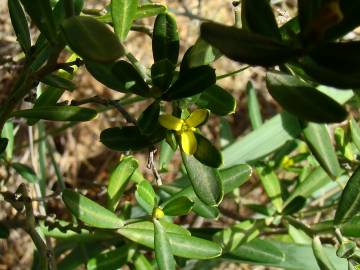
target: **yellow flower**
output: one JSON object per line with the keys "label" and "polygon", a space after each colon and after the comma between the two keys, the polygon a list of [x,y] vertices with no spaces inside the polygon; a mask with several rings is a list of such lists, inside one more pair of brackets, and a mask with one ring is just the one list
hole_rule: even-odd
{"label": "yellow flower", "polygon": [[198,109],[193,112],[185,119],[180,119],[172,115],[161,115],[159,118],[159,124],[167,129],[176,131],[179,135],[181,140],[181,146],[183,150],[186,154],[191,155],[195,153],[197,148],[197,143],[195,135],[196,128],[202,124],[207,121],[209,114],[209,110],[203,109]]}
{"label": "yellow flower", "polygon": [[159,219],[163,218],[165,215],[162,209],[158,207],[156,207],[153,212],[153,216],[154,218]]}

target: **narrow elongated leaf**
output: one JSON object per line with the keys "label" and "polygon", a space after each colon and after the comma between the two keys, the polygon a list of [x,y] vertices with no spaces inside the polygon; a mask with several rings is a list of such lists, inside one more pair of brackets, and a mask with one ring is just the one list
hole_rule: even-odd
{"label": "narrow elongated leaf", "polygon": [[153,267],[145,256],[141,254],[136,254],[134,257],[133,261],[135,269],[136,270],[153,270]]}
{"label": "narrow elongated leaf", "polygon": [[211,45],[219,49],[226,56],[233,60],[253,65],[270,66],[283,63],[296,56],[297,50],[287,45],[272,38],[270,38],[257,34],[248,32],[248,31],[237,28],[214,23],[203,23],[201,26],[201,37]]}
{"label": "narrow elongated leaf", "polygon": [[130,179],[134,171],[138,168],[138,161],[131,156],[122,159],[110,176],[109,182],[107,190],[107,205],[110,210],[115,211],[115,210],[124,191],[128,182]]}
{"label": "narrow elongated leaf", "polygon": [[157,204],[157,198],[154,190],[151,184],[147,181],[143,181],[137,185],[136,196],[136,197],[141,199],[148,207],[144,206],[150,211],[147,211],[151,213],[154,208]]}
{"label": "narrow elongated leaf", "polygon": [[165,133],[164,129],[160,128],[150,137],[141,134],[139,128],[132,126],[129,126],[120,128],[118,127],[106,129],[102,131],[100,137],[100,141],[106,146],[111,149],[119,151],[140,150],[155,144],[161,141],[165,137]]}
{"label": "narrow elongated leaf", "polygon": [[114,27],[115,32],[118,36],[121,42],[125,40],[135,18],[138,6],[138,0],[111,0],[111,10],[112,20]]}
{"label": "narrow elongated leaf", "polygon": [[66,40],[71,49],[80,56],[86,59],[86,60],[102,62],[111,62],[116,60],[120,57],[124,55],[124,50],[116,35],[104,24],[91,17],[83,16],[74,16],[67,19],[62,23],[61,27]]}
{"label": "narrow elongated leaf", "polygon": [[341,105],[311,86],[293,76],[285,74],[272,72],[267,72],[267,88],[274,99],[286,110],[304,120],[308,121],[324,123],[325,122],[342,122],[347,116],[347,112]]}
{"label": "narrow elongated leaf", "polygon": [[317,167],[301,182],[289,196],[284,204],[284,208],[288,205],[294,200],[299,197],[308,198],[314,193],[321,188],[327,184],[331,183],[331,179],[327,174],[321,167]]}
{"label": "narrow elongated leaf", "polygon": [[175,270],[175,261],[171,250],[171,246],[165,230],[162,226],[160,222],[157,220],[153,220],[154,224],[154,239],[155,257],[160,270]]}
{"label": "narrow elongated leaf", "polygon": [[84,196],[74,191],[69,189],[65,189],[62,194],[62,198],[67,207],[75,217],[92,227],[110,229],[115,229],[119,228],[123,226],[123,221],[120,219],[112,212]]}
{"label": "narrow elongated leaf", "polygon": [[219,174],[217,170],[204,165],[198,161],[192,156],[188,155],[181,151],[182,158],[187,172],[191,183],[195,192],[199,199],[207,205],[212,206],[216,206],[222,201],[223,195],[223,188],[222,181]]}
{"label": "narrow elongated leaf", "polygon": [[313,252],[316,259],[318,265],[321,270],[334,270],[336,269],[332,264],[328,257],[323,249],[321,242],[318,236],[315,236],[312,243]]}
{"label": "narrow elongated leaf", "polygon": [[222,155],[216,147],[214,147],[210,141],[201,135],[197,133],[195,133],[196,140],[197,142],[197,147],[194,156],[196,159],[205,165],[210,167],[217,168],[221,166],[223,162]]}
{"label": "narrow elongated leaf", "polygon": [[23,117],[29,119],[35,118],[36,119],[41,119],[55,121],[88,121],[94,119],[98,113],[92,109],[84,108],[73,106],[45,106],[37,108],[17,111],[12,113],[12,116],[17,117]]}
{"label": "narrow elongated leaf", "polygon": [[213,113],[218,115],[223,116],[234,113],[236,109],[236,101],[234,97],[229,93],[219,86],[214,84],[214,85],[205,90],[196,101],[196,104],[200,107],[208,109]]}
{"label": "narrow elongated leaf", "polygon": [[7,121],[5,124],[1,133],[1,137],[4,138],[2,141],[3,144],[5,144],[5,140],[7,140],[7,142],[5,146],[5,156],[7,160],[11,160],[13,158],[14,142],[14,125],[12,121]]}
{"label": "narrow elongated leaf", "polygon": [[[174,233],[165,228],[171,247],[172,253],[176,256],[187,258],[198,259],[209,259],[214,258],[220,256],[222,251],[220,246],[213,242],[195,237],[190,236],[182,234]],[[135,242],[150,248],[154,248],[154,226],[146,229],[142,228],[134,228],[131,224],[125,226],[117,231],[125,237]]]}
{"label": "narrow elongated leaf", "polygon": [[56,27],[52,11],[49,0],[21,0],[21,2],[34,23],[39,29],[46,37],[51,43],[56,43]]}
{"label": "narrow elongated leaf", "polygon": [[351,118],[350,122],[350,126],[351,136],[353,142],[356,146],[359,151],[360,151],[360,128],[356,122],[354,118]]}
{"label": "narrow elongated leaf", "polygon": [[281,40],[281,36],[278,28],[277,23],[270,4],[268,0],[255,0],[257,1],[249,0],[243,0],[241,3],[241,12],[242,28],[250,31],[256,33],[272,38],[276,38],[277,40]]}
{"label": "narrow elongated leaf", "polygon": [[188,214],[191,210],[194,204],[195,203],[188,198],[189,197],[182,196],[168,202],[164,204],[163,210],[166,215],[173,216],[179,216]]}
{"label": "narrow elongated leaf", "polygon": [[102,269],[107,270],[115,270],[120,268],[127,262],[128,250],[128,246],[121,246],[121,247],[111,250],[102,253],[96,256],[89,259],[87,263],[87,269],[90,270],[98,270]]}
{"label": "narrow elongated leaf", "polygon": [[271,168],[264,166],[258,166],[256,169],[262,184],[268,196],[278,212],[282,212],[283,201],[281,195],[281,187],[280,182],[275,173],[271,169]]}
{"label": "narrow elongated leaf", "polygon": [[209,66],[201,66],[194,68],[188,69],[184,72],[180,73],[179,78],[175,82],[162,97],[165,100],[170,100],[179,99],[192,96],[200,93],[204,91],[216,83],[216,77],[215,70]]}
{"label": "narrow elongated leaf", "polygon": [[326,126],[318,124],[312,123],[307,123],[307,124],[303,131],[304,136],[307,143],[312,153],[323,168],[330,176],[334,178],[340,175],[341,169],[334,149]]}
{"label": "narrow elongated leaf", "polygon": [[72,81],[62,77],[55,74],[50,74],[41,79],[41,83],[42,82],[48,85],[56,88],[65,89],[71,91],[73,91],[76,87],[76,86]]}
{"label": "narrow elongated leaf", "polygon": [[[186,236],[191,236],[191,235],[190,231],[178,225],[162,220],[158,221],[160,222],[162,226],[165,230],[168,233]],[[149,231],[153,232],[154,230],[154,225],[152,222],[148,221],[140,221],[138,222],[130,223],[126,225],[126,229],[136,230]]]}
{"label": "narrow elongated leaf", "polygon": [[200,38],[199,38],[191,49],[189,56],[189,67],[192,68],[204,65],[208,65],[215,61],[222,56],[221,52],[216,48],[212,46],[204,40]]}
{"label": "narrow elongated leaf", "polygon": [[141,96],[148,97],[150,96],[150,91],[148,86],[136,69],[129,63],[125,61],[122,60],[117,62],[116,63],[112,68],[112,73],[116,76],[117,80],[123,84],[123,89],[127,91],[128,92],[136,94]]}
{"label": "narrow elongated leaf", "polygon": [[25,54],[29,54],[31,46],[31,41],[29,29],[27,21],[22,7],[19,1],[20,0],[8,0],[8,5],[11,21],[13,27],[18,41],[21,47]]}
{"label": "narrow elongated leaf", "polygon": [[256,129],[261,126],[263,122],[261,114],[260,107],[256,94],[256,90],[253,86],[250,80],[247,85],[248,111],[249,116],[253,129]]}
{"label": "narrow elongated leaf", "polygon": [[167,171],[167,167],[173,156],[174,156],[175,152],[172,148],[166,141],[167,140],[163,140],[160,145],[159,165],[160,171]]}
{"label": "narrow elongated leaf", "polygon": [[164,59],[168,59],[170,61],[176,66],[179,52],[179,37],[175,18],[168,13],[162,13],[157,16],[155,21],[154,28],[152,43],[153,55],[155,63],[156,62]]}
{"label": "narrow elongated leaf", "polygon": [[256,239],[250,242],[239,246],[235,251],[242,260],[252,261],[260,263],[277,263],[282,261],[286,258],[282,250],[273,245],[269,242],[265,242],[258,239]]}
{"label": "narrow elongated leaf", "polygon": [[17,173],[21,175],[24,179],[30,183],[35,183],[39,180],[37,176],[33,169],[26,165],[21,163],[12,163],[11,165],[15,170]]}
{"label": "narrow elongated leaf", "polygon": [[222,153],[224,158],[224,166],[226,167],[237,164],[250,162],[262,158],[278,149],[289,140],[292,140],[300,135],[301,129],[297,118],[285,112],[283,112],[266,122],[259,128],[236,141],[225,149]]}
{"label": "narrow elongated leaf", "polygon": [[334,222],[335,225],[347,222],[353,217],[360,211],[360,168],[357,168],[348,181],[342,193],[336,212]]}
{"label": "narrow elongated leaf", "polygon": [[157,130],[155,128],[158,124],[158,120],[160,113],[160,106],[159,102],[155,101],[150,105],[146,108],[140,116],[137,123],[140,130],[142,134],[146,135],[150,135]]}

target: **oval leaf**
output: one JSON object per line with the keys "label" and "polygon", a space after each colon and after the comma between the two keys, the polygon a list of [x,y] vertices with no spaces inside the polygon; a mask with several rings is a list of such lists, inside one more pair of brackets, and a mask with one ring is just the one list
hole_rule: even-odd
{"label": "oval leaf", "polygon": [[335,226],[336,225],[343,223],[350,220],[353,217],[360,211],[360,167],[357,168],[348,181],[342,193],[336,212],[334,222]]}
{"label": "oval leaf", "polygon": [[179,37],[175,18],[168,13],[162,13],[157,16],[155,21],[152,41],[153,57],[155,62],[165,59],[167,59],[176,66],[179,52]]}
{"label": "oval leaf", "polygon": [[222,56],[221,52],[216,48],[212,46],[204,40],[200,38],[199,38],[191,49],[189,53],[189,61],[189,68],[192,68],[204,65],[208,65],[215,61]]}
{"label": "oval leaf", "polygon": [[150,137],[143,135],[137,127],[133,126],[129,126],[120,128],[118,127],[106,129],[102,131],[100,137],[100,141],[106,146],[111,149],[119,151],[140,150],[155,144],[159,142],[164,138],[165,134],[164,129],[160,128]]}
{"label": "oval leaf", "polygon": [[130,179],[134,171],[138,168],[138,164],[137,160],[130,156],[122,159],[110,176],[109,182],[107,190],[107,207],[114,212],[124,191],[128,182]]}
{"label": "oval leaf", "polygon": [[67,89],[65,90],[73,91],[76,87],[76,86],[72,81],[62,77],[55,74],[50,74],[41,79],[41,83],[42,82],[50,86],[62,89]]}
{"label": "oval leaf", "polygon": [[199,107],[209,109],[211,112],[221,116],[223,116],[234,113],[236,109],[236,101],[234,97],[229,93],[219,86],[217,85],[213,85],[204,91],[196,101],[196,103]]}
{"label": "oval leaf", "polygon": [[12,113],[12,116],[17,117],[22,117],[30,119],[34,118],[35,119],[41,119],[55,121],[88,121],[93,119],[97,116],[97,112],[95,110],[73,106],[45,106],[31,109],[17,111]]}
{"label": "oval leaf", "polygon": [[277,40],[253,33],[237,28],[214,23],[203,23],[201,26],[201,37],[210,44],[218,49],[229,58],[233,60],[254,65],[266,66],[265,67],[283,63],[289,60],[297,55],[297,50]]}
{"label": "oval leaf", "polygon": [[175,270],[175,261],[171,250],[171,246],[165,230],[161,224],[158,220],[154,220],[154,241],[155,257],[160,270]]}
{"label": "oval leaf", "polygon": [[188,214],[191,210],[194,204],[195,203],[187,198],[189,197],[182,196],[180,197],[179,197],[166,203],[165,204],[163,208],[164,213],[169,216],[180,216]]}
{"label": "oval leaf", "polygon": [[222,201],[223,195],[223,188],[222,181],[218,172],[216,169],[204,165],[198,161],[193,156],[185,154],[182,150],[181,152],[182,158],[190,181],[196,194],[200,200],[209,206],[217,206]]}
{"label": "oval leaf", "polygon": [[334,270],[336,269],[332,264],[328,257],[323,248],[320,240],[318,236],[315,236],[312,243],[313,252],[319,267],[322,270]]}
{"label": "oval leaf", "polygon": [[151,75],[152,81],[155,86],[159,87],[162,93],[166,91],[170,85],[172,81],[173,78],[173,74],[175,67],[168,59],[163,59],[159,61],[154,63],[151,68]]}
{"label": "oval leaf", "polygon": [[74,16],[67,19],[62,23],[61,27],[67,42],[71,49],[80,56],[87,60],[102,62],[112,62],[124,55],[124,50],[116,35],[104,24],[91,17],[83,16]]}
{"label": "oval leaf", "polygon": [[212,145],[212,143],[207,139],[201,135],[197,133],[194,133],[196,138],[197,144],[196,152],[194,153],[194,157],[198,160],[205,165],[210,167],[217,168],[221,166],[223,162],[222,156],[218,149]]}
{"label": "oval leaf", "polygon": [[150,215],[157,204],[157,198],[154,190],[152,186],[147,180],[140,182],[137,186],[136,194],[135,195],[140,205],[141,205]]}
{"label": "oval leaf", "polygon": [[140,116],[137,123],[140,130],[142,134],[146,135],[150,135],[157,130],[155,128],[158,124],[158,120],[160,113],[160,106],[159,102],[155,101],[149,106],[143,112]]}
{"label": "oval leaf", "polygon": [[69,189],[65,189],[62,194],[62,198],[67,207],[75,217],[92,227],[108,229],[115,229],[119,228],[123,226],[123,221],[120,219],[113,213],[95,202],[80,194],[74,191]]}
{"label": "oval leaf", "polygon": [[311,86],[293,76],[276,72],[267,72],[267,88],[274,99],[286,110],[304,120],[308,121],[324,123],[325,122],[342,122],[347,116],[347,112],[340,104]]}

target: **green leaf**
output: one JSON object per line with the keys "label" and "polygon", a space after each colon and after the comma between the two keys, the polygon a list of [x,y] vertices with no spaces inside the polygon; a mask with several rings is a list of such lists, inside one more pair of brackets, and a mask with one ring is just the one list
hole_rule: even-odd
{"label": "green leaf", "polygon": [[333,146],[327,129],[326,125],[322,125],[314,123],[307,123],[303,131],[304,136],[307,143],[312,153],[316,158],[319,163],[326,172],[333,178],[335,178],[340,175],[341,169]]}
{"label": "green leaf", "polygon": [[171,246],[165,230],[162,226],[160,222],[155,219],[153,220],[154,224],[154,239],[155,257],[160,270],[175,270],[176,267],[174,258],[171,250]]}
{"label": "green leaf", "polygon": [[100,63],[92,61],[85,61],[85,64],[86,68],[93,77],[98,81],[104,85],[110,88],[119,92],[122,92],[127,93],[128,91],[125,87],[123,80],[117,76],[112,72],[113,66],[114,68],[115,63]]}
{"label": "green leaf", "polygon": [[213,113],[218,115],[223,116],[234,113],[236,109],[236,101],[234,97],[229,93],[219,86],[214,84],[207,89],[201,93],[200,97],[195,102],[199,107],[209,109]]}
{"label": "green leaf", "polygon": [[258,34],[266,36],[270,38],[275,38],[281,41],[281,37],[274,14],[273,13],[272,8],[268,0],[259,0],[255,1],[251,0],[242,0],[241,5],[241,12],[242,28]]}
{"label": "green leaf", "polygon": [[311,51],[310,55],[315,62],[322,66],[333,70],[340,73],[350,74],[356,72],[360,72],[360,41],[350,41],[348,42],[332,42],[321,44]]}
{"label": "green leaf", "polygon": [[139,253],[135,255],[133,261],[135,269],[136,270],[153,270],[153,268],[152,266],[145,256]]}
{"label": "green leaf", "polygon": [[354,118],[351,118],[350,122],[350,126],[351,136],[353,142],[359,151],[360,151],[360,128]]}
{"label": "green leaf", "polygon": [[201,135],[195,132],[195,136],[197,141],[197,146],[195,154],[194,152],[194,157],[199,161],[205,165],[210,167],[217,168],[221,166],[223,162],[222,156],[218,149],[212,145],[212,143],[207,139]]}
{"label": "green leaf", "polygon": [[200,93],[204,91],[210,87],[215,84],[216,80],[215,70],[209,66],[199,66],[201,67],[192,68],[188,69],[183,72],[181,72],[179,78],[175,82],[162,97],[163,99],[168,101],[176,99],[179,99],[192,96]]}
{"label": "green leaf", "polygon": [[187,215],[191,210],[194,204],[195,203],[188,198],[189,197],[182,196],[175,199],[165,203],[165,204],[162,209],[165,214],[169,216],[178,216]]}
{"label": "green leaf", "polygon": [[50,0],[21,0],[21,4],[22,3],[26,11],[31,18],[34,23],[39,29],[41,33],[45,35],[48,40],[52,43],[56,43],[56,28],[52,10],[50,4]]}
{"label": "green leaf", "polygon": [[173,73],[175,68],[174,64],[167,59],[163,59],[154,63],[151,68],[151,75],[152,81],[155,86],[159,87],[161,91],[160,92],[162,93],[166,91],[170,85],[172,81],[173,77]]}
{"label": "green leaf", "polygon": [[147,107],[142,113],[139,118],[137,123],[141,133],[145,135],[150,135],[156,131],[156,127],[160,124],[158,124],[158,120],[160,113],[160,103],[156,101],[155,101]]}
{"label": "green leaf", "polygon": [[291,202],[295,200],[299,197],[308,198],[314,193],[321,188],[327,184],[332,183],[331,179],[327,174],[321,167],[317,167],[297,186],[287,199],[284,204],[284,208],[288,206]]}
{"label": "green leaf", "polygon": [[[152,186],[147,180],[140,182],[137,186],[136,194],[135,194],[137,199],[139,203],[143,202],[146,204],[141,206],[148,211],[148,213],[152,213],[152,211],[155,207],[157,204],[157,198],[154,190]],[[139,202],[138,198],[142,199]]]}
{"label": "green leaf", "polygon": [[35,183],[39,181],[38,176],[37,178],[36,174],[33,169],[26,165],[21,163],[11,163],[11,165],[15,170],[18,174],[19,174],[26,180],[30,183]]}
{"label": "green leaf", "polygon": [[138,7],[137,10],[135,17],[135,19],[140,19],[148,17],[155,16],[166,11],[166,6],[158,3],[153,3],[149,4],[144,4]]}
{"label": "green leaf", "polygon": [[95,61],[106,63],[115,61],[120,57],[124,55],[124,50],[116,35],[104,24],[91,17],[83,16],[74,16],[67,19],[61,24],[62,31],[68,44],[73,51],[86,60]]}
{"label": "green leaf", "polygon": [[257,166],[256,170],[263,186],[266,192],[272,203],[278,212],[282,212],[283,203],[281,191],[281,187],[280,182],[275,173],[271,168],[264,166]]}
{"label": "green leaf", "polygon": [[163,140],[160,145],[159,163],[159,167],[160,171],[167,171],[167,167],[175,153],[175,152],[172,148],[166,141],[167,140]]}
{"label": "green leaf", "polygon": [[260,107],[256,94],[256,90],[253,86],[250,80],[247,85],[248,112],[251,124],[252,124],[253,129],[256,129],[261,126],[263,122],[261,114]]}
{"label": "green leaf", "polygon": [[107,190],[107,206],[110,210],[115,211],[121,197],[133,173],[138,167],[138,163],[136,159],[131,156],[129,156],[122,159],[111,174]]}
{"label": "green leaf", "polygon": [[8,143],[8,139],[6,138],[0,138],[0,154],[2,154],[6,149]]}
{"label": "green leaf", "polygon": [[267,66],[271,66],[284,63],[297,55],[297,50],[287,45],[272,38],[270,38],[257,34],[248,32],[248,31],[237,28],[214,23],[203,23],[201,26],[201,37],[211,45],[219,49],[226,56],[233,60],[254,65]]}
{"label": "green leaf", "polygon": [[313,239],[312,246],[314,255],[316,259],[317,263],[321,270],[334,270],[336,269],[333,265],[324,251],[320,240],[318,236],[315,236]]}
{"label": "green leaf", "polygon": [[335,226],[336,225],[347,222],[357,214],[360,210],[360,167],[357,168],[348,181],[342,193],[336,212],[334,222]]}
{"label": "green leaf", "polygon": [[157,16],[155,21],[152,42],[153,57],[155,62],[165,59],[167,59],[176,66],[179,52],[179,36],[177,28],[176,21],[174,17],[168,13],[162,13]]}
{"label": "green leaf", "polygon": [[341,243],[336,253],[338,257],[343,258],[348,258],[354,255],[355,252],[357,248],[357,246],[355,242],[347,240],[345,240],[345,241]]}
{"label": "green leaf", "polygon": [[266,242],[259,239],[256,239],[250,242],[239,246],[235,251],[240,259],[262,263],[277,263],[285,260],[285,255],[282,250],[271,244],[271,242]]}
{"label": "green leaf", "polygon": [[8,7],[10,15],[11,21],[13,27],[18,41],[22,49],[26,55],[28,55],[30,51],[31,45],[31,39],[28,24],[22,7],[19,1],[20,0],[8,0]]}
{"label": "green leaf", "polygon": [[[220,246],[213,242],[199,238],[177,233],[172,232],[165,228],[166,233],[170,243],[172,252],[176,256],[194,259],[209,259],[214,258],[220,256],[222,251]],[[118,230],[121,235],[135,242],[150,248],[154,248],[154,226],[146,228],[138,228],[133,224],[129,224]]]}
{"label": "green leaf", "polygon": [[102,131],[100,137],[100,141],[106,146],[111,149],[119,151],[127,151],[131,150],[133,151],[140,150],[153,145],[159,142],[164,138],[165,134],[163,129],[157,130],[151,137],[143,135],[140,131],[138,127],[132,126],[109,128]]}
{"label": "green leaf", "polygon": [[200,38],[195,42],[195,43],[190,52],[189,53],[189,68],[199,67],[200,66],[204,65],[208,65],[215,61],[222,56],[221,52],[216,48],[212,46],[204,40]]}
{"label": "green leaf", "polygon": [[[191,236],[191,235],[190,231],[184,228],[179,225],[174,224],[170,222],[167,222],[163,220],[159,221],[167,233],[175,234],[180,235],[187,236]],[[138,230],[145,231],[149,231],[153,232],[154,230],[154,225],[152,222],[148,221],[139,221],[137,222],[130,223],[123,228],[125,229]]]}
{"label": "green leaf", "polygon": [[209,206],[215,206],[219,205],[223,198],[223,188],[222,181],[218,172],[216,169],[204,165],[198,161],[193,156],[185,154],[183,151],[181,151],[182,159],[184,163],[186,170],[195,193],[202,202]]}
{"label": "green leaf", "polygon": [[36,119],[41,119],[55,121],[88,121],[93,119],[97,116],[97,112],[93,109],[83,108],[75,106],[44,106],[36,108],[23,110],[13,112],[12,115],[14,117],[23,117],[29,119],[35,118]]}
{"label": "green leaf", "polygon": [[360,72],[344,73],[339,72],[335,70],[328,68],[317,63],[309,57],[305,57],[300,60],[300,65],[307,75],[317,82],[323,84],[331,86],[342,89],[346,89],[359,88],[360,86]]}
{"label": "green leaf", "polygon": [[65,189],[62,194],[62,198],[67,207],[75,217],[92,227],[108,229],[117,229],[123,226],[123,221],[120,219],[112,212],[84,196],[74,191],[69,189]]}
{"label": "green leaf", "polygon": [[76,86],[72,81],[55,74],[51,74],[42,78],[41,81],[42,82],[50,86],[61,89],[65,89],[71,91],[73,91],[76,87]]}
{"label": "green leaf", "polygon": [[135,18],[137,11],[138,4],[138,0],[111,0],[111,10],[112,20],[114,27],[115,32],[118,36],[121,42],[125,40]]}
{"label": "green leaf", "polygon": [[141,96],[148,97],[150,96],[150,90],[148,86],[136,69],[129,63],[125,61],[121,60],[121,61],[116,62],[112,69],[113,74],[116,76],[117,80],[123,84],[123,89],[127,91],[128,92],[136,94]]}
{"label": "green leaf", "polygon": [[347,116],[347,111],[338,103],[326,95],[320,92],[308,84],[300,80],[293,76],[276,72],[267,72],[267,88],[274,99],[286,110],[304,120],[308,121],[324,123],[325,122],[342,122]]}
{"label": "green leaf", "polygon": [[87,270],[102,270],[100,269],[109,270],[115,270],[120,268],[127,262],[127,258],[129,250],[128,246],[125,245],[115,249],[106,251],[96,256],[89,259],[87,263]]}
{"label": "green leaf", "polygon": [[248,163],[264,157],[278,149],[289,140],[292,140],[300,135],[301,129],[297,118],[285,112],[284,112],[275,116],[266,122],[259,128],[245,136],[239,139],[223,150],[224,164],[225,167],[241,163]]}
{"label": "green leaf", "polygon": [[[7,139],[7,143],[5,151],[5,156],[8,161],[9,161],[13,158],[14,142],[14,126],[12,122],[11,121],[7,121],[5,124],[1,133],[1,137],[5,139]],[[3,143],[5,143],[4,141],[3,139]]]}

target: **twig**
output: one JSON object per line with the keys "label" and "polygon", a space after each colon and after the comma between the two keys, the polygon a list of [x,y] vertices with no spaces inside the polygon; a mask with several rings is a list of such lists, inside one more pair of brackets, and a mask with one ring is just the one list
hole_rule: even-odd
{"label": "twig", "polygon": [[155,160],[154,162],[154,157],[157,151],[157,149],[155,148],[151,148],[153,149],[150,149],[148,162],[147,164],[147,168],[152,170],[152,172],[155,178],[158,187],[162,185],[162,180],[160,175],[156,167]]}

